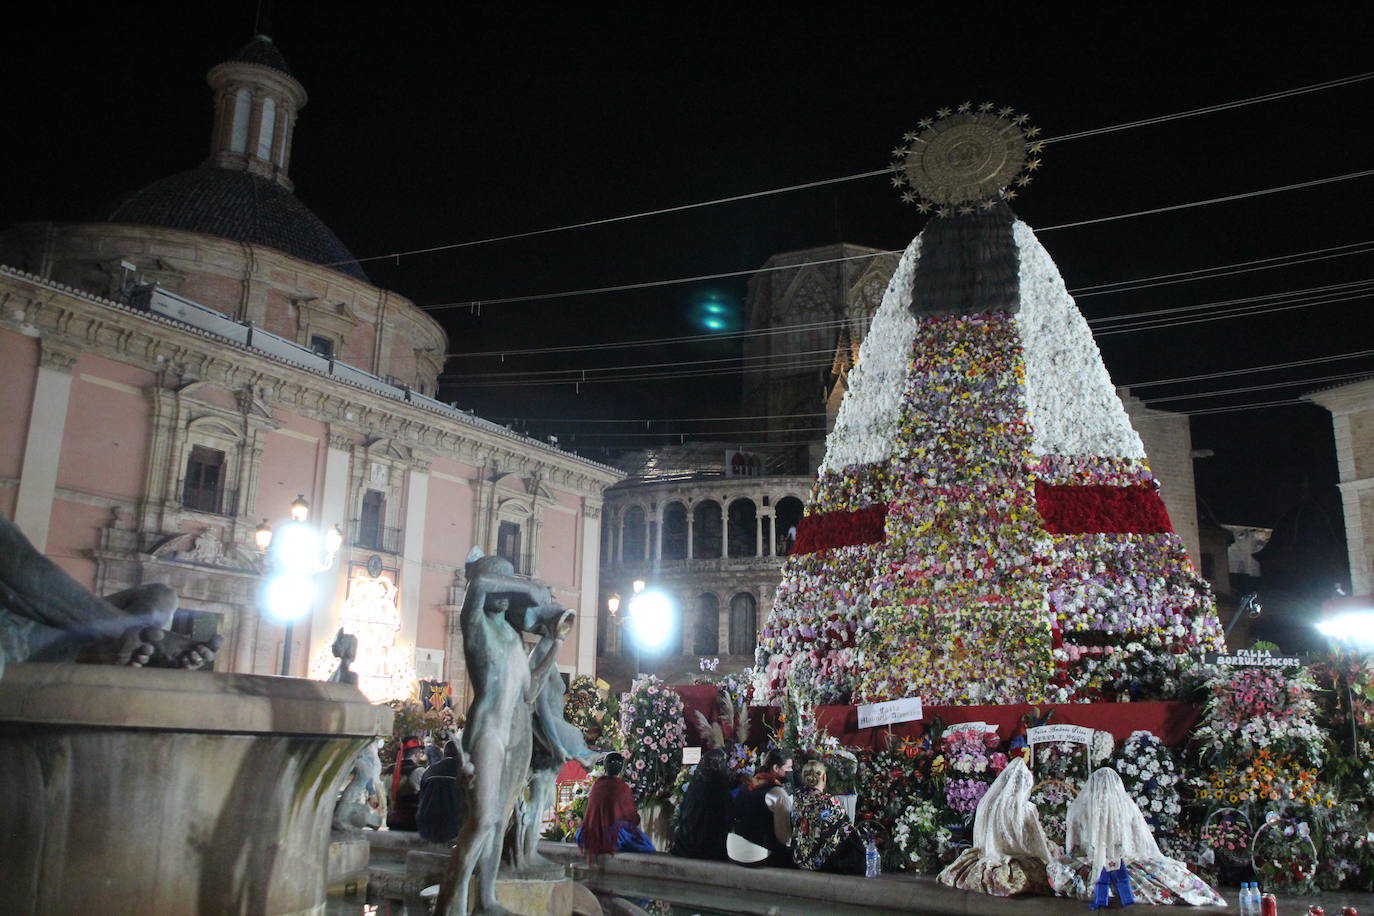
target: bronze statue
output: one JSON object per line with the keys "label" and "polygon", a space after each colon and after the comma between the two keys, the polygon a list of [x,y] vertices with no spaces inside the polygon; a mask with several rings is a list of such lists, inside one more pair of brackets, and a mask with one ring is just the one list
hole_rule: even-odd
{"label": "bronze statue", "polygon": [[169,630],[179,601],[173,589],[161,584],[144,584],[101,598],[91,593],[57,565],[37,551],[13,522],[0,514],[0,677],[6,661],[82,661],[120,665],[174,667],[197,669],[208,666],[224,640],[218,635],[203,643]]}
{"label": "bronze statue", "polygon": [[[466,567],[468,583],[460,618],[466,663],[474,694],[461,744],[467,815],[442,880],[435,911],[442,916],[458,916],[466,911],[472,874],[478,874],[475,914],[504,914],[508,912],[496,902],[495,885],[506,828],[527,781],[534,741],[533,708],[554,665],[557,650],[572,628],[575,614],[554,604],[549,588],[515,576],[511,563],[499,557],[484,556],[474,548]],[[532,667],[521,634],[529,632],[550,640],[550,647]]]}
{"label": "bronze statue", "polygon": [[354,685],[358,685],[358,673],[351,670],[351,664],[356,660],[358,641],[355,635],[345,633],[342,626],[338,631],[331,647],[332,654],[339,659],[339,665],[328,679],[329,682]]}
{"label": "bronze statue", "polygon": [[[538,690],[532,711],[533,717],[534,740],[529,772],[527,798],[518,803],[511,834],[506,843],[506,860],[521,874],[561,868],[537,853],[542,818],[554,801],[557,775],[563,764],[573,758],[588,764],[600,753],[587,746],[581,730],[567,721],[564,714],[566,686],[555,664],[548,666],[542,682],[532,682]],[[556,655],[563,640],[546,633],[531,652],[530,663],[532,671],[538,670],[548,658]]]}

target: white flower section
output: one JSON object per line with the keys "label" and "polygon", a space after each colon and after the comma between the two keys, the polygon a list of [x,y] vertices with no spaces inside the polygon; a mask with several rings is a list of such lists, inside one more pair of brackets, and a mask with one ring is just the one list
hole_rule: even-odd
{"label": "white flower section", "polygon": [[1023,343],[1026,374],[1025,391],[1029,419],[1034,431],[1032,450],[1035,454],[1137,458],[1145,458],[1144,448],[1115,390],[1088,325],[1066,289],[1062,276],[1043,246],[1025,223],[1016,221],[1013,232],[1019,253],[1020,311],[1016,314]]}
{"label": "white flower section", "polygon": [[917,322],[910,312],[914,270],[919,255],[920,239],[918,235],[904,252],[861,346],[856,364],[849,374],[848,389],[838,411],[834,427],[827,439],[826,453],[820,471],[839,471],[848,466],[885,460],[891,455],[895,442],[895,435]]}

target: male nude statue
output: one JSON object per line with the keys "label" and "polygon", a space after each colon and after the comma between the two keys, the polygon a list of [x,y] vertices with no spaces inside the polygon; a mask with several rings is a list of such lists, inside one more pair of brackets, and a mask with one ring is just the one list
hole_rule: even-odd
{"label": "male nude statue", "polygon": [[153,665],[194,669],[208,666],[223,641],[219,635],[201,643],[169,630],[179,601],[173,589],[161,584],[144,584],[101,598],[91,593],[50,560],[37,551],[13,522],[0,515],[0,676],[6,661],[85,661],[134,666]]}
{"label": "male nude statue", "polygon": [[574,613],[554,605],[548,588],[514,576],[513,566],[503,558],[483,556],[475,549],[466,568],[468,583],[460,618],[466,664],[474,692],[462,743],[468,814],[442,880],[435,911],[442,916],[459,916],[466,911],[471,877],[478,874],[476,914],[504,914],[508,912],[496,902],[495,885],[507,823],[526,782],[533,744],[532,709],[538,691],[555,660],[556,648],[531,670],[521,632],[547,634],[560,643],[572,629]]}
{"label": "male nude statue", "polygon": [[538,691],[533,709],[534,742],[528,781],[528,799],[517,805],[513,836],[506,843],[505,858],[517,871],[526,873],[559,867],[537,853],[543,816],[552,806],[555,798],[557,773],[568,760],[575,759],[588,764],[601,753],[588,747],[583,732],[565,719],[565,684],[556,666],[545,666],[546,659],[557,654],[562,639],[546,633],[532,651],[529,660],[532,671],[544,667],[547,672],[541,682],[532,679],[532,688]]}

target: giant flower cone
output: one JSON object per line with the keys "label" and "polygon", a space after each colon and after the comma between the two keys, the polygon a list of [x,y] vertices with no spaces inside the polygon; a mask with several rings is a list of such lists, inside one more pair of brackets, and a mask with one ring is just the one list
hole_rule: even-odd
{"label": "giant flower cone", "polygon": [[1174,533],[1141,444],[1109,377],[1091,333],[1044,246],[1004,203],[973,214],[934,220],[905,250],[861,348],[759,649],[759,685],[773,701],[807,710],[817,703],[870,702],[918,695],[928,704],[1015,703],[1169,696],[1180,673],[1222,642],[1209,586],[1195,574],[1180,537]]}

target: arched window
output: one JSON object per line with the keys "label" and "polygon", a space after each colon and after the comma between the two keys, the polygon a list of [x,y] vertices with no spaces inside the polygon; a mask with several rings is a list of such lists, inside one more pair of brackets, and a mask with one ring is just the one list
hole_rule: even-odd
{"label": "arched window", "polygon": [[790,553],[795,539],[795,530],[803,514],[803,505],[800,499],[792,496],[787,496],[777,501],[775,508],[776,525],[774,530],[775,544],[775,552],[779,555],[786,555]]}
{"label": "arched window", "polygon": [[251,110],[251,95],[247,88],[238,90],[235,96],[233,117],[231,125],[230,151],[241,153],[246,151]]}
{"label": "arched window", "polygon": [[731,655],[753,655],[757,642],[757,602],[752,594],[743,592],[737,594],[731,599],[729,625],[729,650]]}
{"label": "arched window", "polygon": [[757,552],[757,517],[755,503],[747,498],[739,498],[729,504],[729,523],[728,532],[729,538],[728,553],[729,557],[746,557],[755,556]]}
{"label": "arched window", "polygon": [[644,510],[638,506],[632,506],[625,512],[622,527],[622,538],[623,550],[622,563],[639,563],[645,561],[645,535],[646,527]]}
{"label": "arched window", "polygon": [[261,159],[270,161],[272,144],[275,126],[275,101],[271,98],[266,98],[263,103],[260,128],[256,156]]}
{"label": "arched window", "polygon": [[693,509],[693,558],[705,559],[718,558],[722,556],[722,521],[720,504],[712,500],[706,500],[695,505]]}
{"label": "arched window", "polygon": [[662,528],[662,560],[678,560],[685,559],[687,555],[687,518],[685,506],[679,502],[673,502],[664,506]]}
{"label": "arched window", "polygon": [[720,602],[716,595],[709,593],[703,593],[696,599],[696,613],[694,643],[694,652],[699,655],[716,655],[719,651],[719,620]]}

